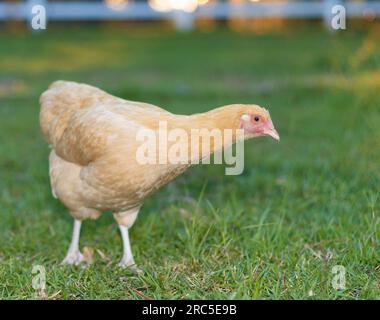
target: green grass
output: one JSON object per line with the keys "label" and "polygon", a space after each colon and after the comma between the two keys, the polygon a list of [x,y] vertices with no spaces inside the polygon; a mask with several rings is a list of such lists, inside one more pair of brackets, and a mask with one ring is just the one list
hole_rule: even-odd
{"label": "green grass", "polygon": [[[378,29],[351,29],[331,35],[316,27],[289,28],[280,33],[236,33],[222,29],[209,33],[178,34],[164,29],[101,27],[83,27],[51,28],[39,34],[0,32],[0,297],[4,299],[30,299],[36,296],[32,284],[32,267],[40,264],[46,268],[47,296],[52,299],[141,299],[145,298],[258,299],[376,299],[380,297],[379,261],[380,100],[380,44],[377,40]],[[223,166],[196,166],[147,200],[131,232],[131,241],[136,261],[146,273],[138,277],[116,267],[121,254],[121,238],[110,214],[104,214],[99,220],[84,222],[81,244],[94,249],[94,263],[87,268],[58,266],[66,252],[71,234],[72,220],[65,208],[50,195],[47,160],[49,149],[40,134],[38,120],[38,96],[50,83],[58,79],[73,80],[93,84],[121,97],[149,102],[166,107],[171,111],[190,114],[230,103],[258,103],[270,109],[275,124],[281,135],[281,144],[266,138],[256,139],[245,144],[245,172],[239,176],[225,176]],[[346,290],[335,290],[331,284],[335,264],[346,267]]]}

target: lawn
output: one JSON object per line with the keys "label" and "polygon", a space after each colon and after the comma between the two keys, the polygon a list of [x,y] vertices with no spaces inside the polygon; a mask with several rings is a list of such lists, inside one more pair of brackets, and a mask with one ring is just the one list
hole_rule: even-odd
{"label": "lawn", "polygon": [[[32,286],[32,268],[39,264],[46,269],[46,299],[194,299],[380,299],[380,190],[380,55],[379,28],[353,28],[330,35],[318,26],[288,27],[282,31],[262,34],[234,32],[221,28],[214,31],[179,34],[167,29],[103,25],[52,27],[40,34],[30,34],[21,30],[11,33],[1,29],[0,39],[0,299],[31,299],[37,295]],[[93,254],[94,262],[88,267],[60,267],[71,238],[72,220],[65,207],[51,196],[47,161],[49,150],[38,129],[39,95],[53,81],[58,79],[72,80],[93,84],[123,98],[154,103],[174,112],[188,114],[231,103],[256,103],[268,108],[281,137],[279,144],[266,137],[249,141],[245,147],[245,170],[241,176],[224,176],[224,166],[201,165],[195,167],[147,200],[130,234],[135,260],[144,271],[144,275],[136,276],[115,266],[121,255],[122,245],[117,226],[110,214],[104,214],[99,220],[84,222],[80,246]],[[332,268],[338,264],[346,269],[345,289],[334,289]]]}

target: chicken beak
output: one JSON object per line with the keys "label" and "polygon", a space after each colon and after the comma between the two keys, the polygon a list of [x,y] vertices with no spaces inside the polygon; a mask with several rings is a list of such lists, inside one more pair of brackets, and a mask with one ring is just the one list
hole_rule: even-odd
{"label": "chicken beak", "polygon": [[277,130],[273,128],[272,130],[267,133],[267,135],[271,136],[274,139],[278,141],[280,141],[280,137],[277,131],[275,131]]}
{"label": "chicken beak", "polygon": [[276,129],[275,129],[273,124],[271,120],[269,120],[267,128],[264,130],[264,134],[270,136],[277,141],[280,141],[280,137],[279,134]]}

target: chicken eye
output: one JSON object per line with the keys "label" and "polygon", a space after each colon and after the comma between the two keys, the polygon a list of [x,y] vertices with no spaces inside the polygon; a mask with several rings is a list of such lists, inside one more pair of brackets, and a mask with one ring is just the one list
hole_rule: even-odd
{"label": "chicken eye", "polygon": [[260,121],[260,117],[259,116],[255,116],[254,119],[255,122],[259,122]]}

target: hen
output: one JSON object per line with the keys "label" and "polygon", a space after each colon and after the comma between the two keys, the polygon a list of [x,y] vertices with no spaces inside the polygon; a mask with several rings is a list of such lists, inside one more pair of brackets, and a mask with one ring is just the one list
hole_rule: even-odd
{"label": "hen", "polygon": [[[74,227],[70,246],[63,264],[78,264],[85,259],[79,249],[79,239],[81,223],[86,218],[96,219],[105,211],[111,211],[119,226],[123,242],[123,255],[119,265],[137,270],[131,250],[128,231],[135,221],[141,206],[146,197],[185,171],[194,162],[184,161],[177,163],[141,163],[136,155],[141,144],[136,137],[143,130],[159,134],[161,121],[166,123],[168,131],[179,128],[188,133],[194,129],[242,130],[243,138],[234,133],[232,143],[245,139],[264,135],[268,135],[279,141],[279,136],[274,127],[268,111],[256,105],[228,105],[203,113],[191,115],[177,115],[150,104],[125,100],[113,96],[97,88],[84,84],[62,81],[56,81],[41,96],[40,124],[43,133],[52,148],[49,158],[49,171],[53,195],[67,207],[74,219]],[[227,140],[220,143],[211,142],[210,154],[226,146]],[[191,159],[205,157],[198,151],[194,152],[190,150]],[[154,151],[158,156],[163,150]]]}

